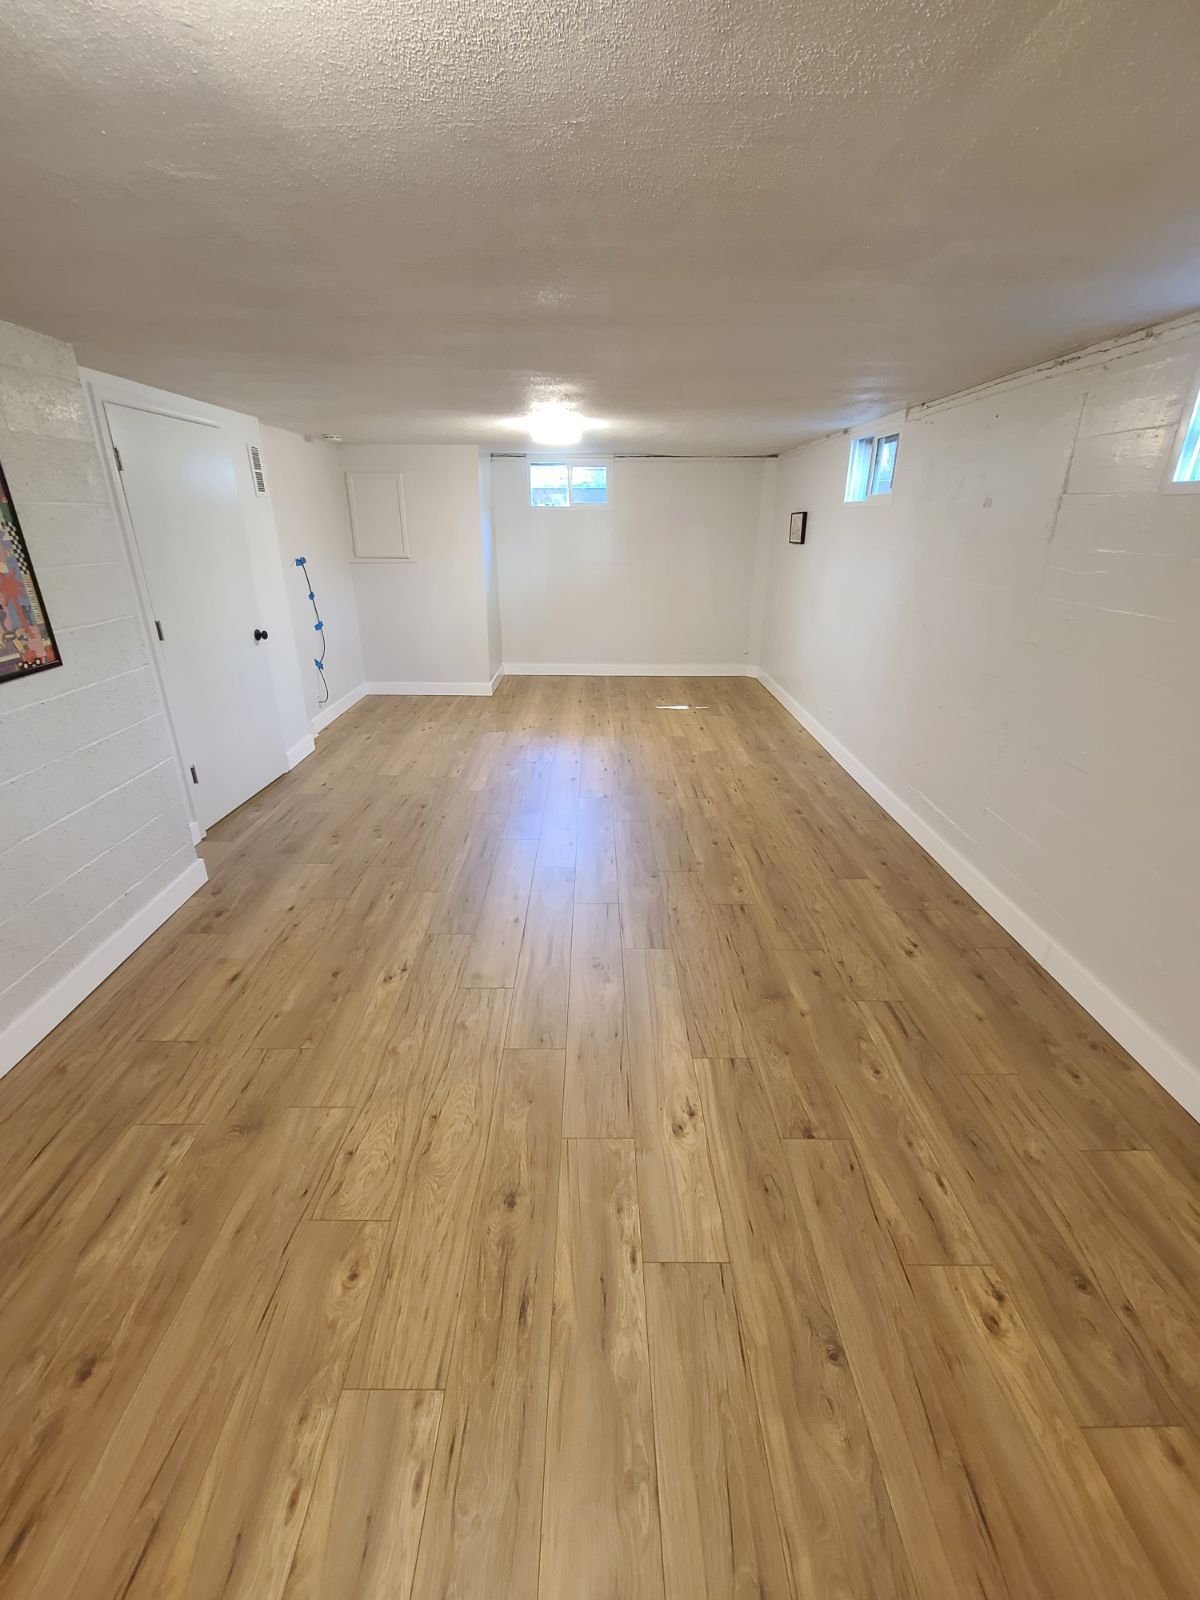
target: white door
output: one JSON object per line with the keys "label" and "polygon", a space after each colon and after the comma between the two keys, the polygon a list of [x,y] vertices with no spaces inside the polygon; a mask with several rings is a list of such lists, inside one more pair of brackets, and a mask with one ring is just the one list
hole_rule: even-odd
{"label": "white door", "polygon": [[176,741],[198,822],[206,829],[280,775],[287,765],[270,676],[268,650],[290,644],[264,635],[258,619],[233,466],[219,427],[106,401],[104,409],[153,616],[164,686]]}

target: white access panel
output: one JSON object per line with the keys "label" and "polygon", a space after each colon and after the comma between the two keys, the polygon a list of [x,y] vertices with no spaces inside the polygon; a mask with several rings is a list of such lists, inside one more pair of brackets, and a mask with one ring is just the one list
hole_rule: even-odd
{"label": "white access panel", "polygon": [[402,477],[396,472],[356,469],[345,472],[351,526],[354,558],[361,561],[405,561],[410,559]]}

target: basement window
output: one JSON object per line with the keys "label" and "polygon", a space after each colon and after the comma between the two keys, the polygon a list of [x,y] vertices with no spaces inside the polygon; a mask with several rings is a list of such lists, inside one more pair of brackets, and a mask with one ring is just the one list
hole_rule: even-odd
{"label": "basement window", "polygon": [[1174,485],[1200,485],[1200,393],[1198,393],[1189,422],[1185,430],[1171,480]]}
{"label": "basement window", "polygon": [[898,447],[898,433],[876,439],[871,471],[869,491],[871,495],[885,494],[891,491]]}
{"label": "basement window", "polygon": [[531,462],[529,467],[530,503],[532,507],[605,506],[608,502],[608,466],[603,463]]}
{"label": "basement window", "polygon": [[855,438],[851,443],[848,473],[844,498],[846,502],[864,501],[867,497],[870,478],[874,443],[873,437]]}
{"label": "basement window", "polygon": [[863,502],[873,497],[889,494],[892,488],[898,451],[899,433],[893,433],[885,436],[865,436],[852,440],[844,500],[848,502]]}

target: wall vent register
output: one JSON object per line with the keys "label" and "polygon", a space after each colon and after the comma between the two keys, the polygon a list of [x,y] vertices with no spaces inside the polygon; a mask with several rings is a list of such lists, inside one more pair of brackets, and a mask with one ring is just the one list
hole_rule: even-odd
{"label": "wall vent register", "polygon": [[249,443],[247,448],[255,497],[266,497],[268,493],[261,456],[260,447],[254,443]]}

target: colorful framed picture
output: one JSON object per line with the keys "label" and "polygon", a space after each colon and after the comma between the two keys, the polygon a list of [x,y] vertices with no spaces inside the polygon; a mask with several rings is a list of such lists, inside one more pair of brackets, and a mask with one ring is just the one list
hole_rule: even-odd
{"label": "colorful framed picture", "polygon": [[807,511],[794,511],[790,514],[789,527],[789,543],[803,545],[806,540],[807,521],[808,515]]}
{"label": "colorful framed picture", "polygon": [[63,665],[62,661],[3,471],[0,465],[0,683]]}

